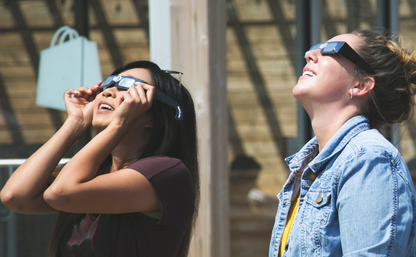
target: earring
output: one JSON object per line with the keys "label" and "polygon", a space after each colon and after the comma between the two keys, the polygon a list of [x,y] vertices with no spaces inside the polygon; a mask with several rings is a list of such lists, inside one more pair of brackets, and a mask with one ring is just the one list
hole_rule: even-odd
{"label": "earring", "polygon": [[354,94],[352,91],[350,94],[350,99],[352,99]]}

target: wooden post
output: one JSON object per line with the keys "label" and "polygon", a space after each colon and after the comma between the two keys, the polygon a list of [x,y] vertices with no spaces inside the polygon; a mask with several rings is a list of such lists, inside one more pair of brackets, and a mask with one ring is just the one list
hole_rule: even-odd
{"label": "wooden post", "polygon": [[[226,77],[226,8],[224,0],[170,0],[168,5],[170,13],[170,32],[156,31],[150,26],[152,60],[164,63],[161,68],[168,68],[184,72],[183,81],[190,90],[196,106],[199,143],[199,160],[201,180],[201,195],[199,213],[197,225],[190,251],[190,256],[199,257],[226,257],[230,255],[229,238],[229,204],[227,154],[228,132]],[[160,59],[152,58],[158,54],[152,46],[160,47],[163,42],[152,42],[152,38],[161,40],[164,35],[170,35],[170,39],[163,41],[170,42],[170,46],[165,44],[164,47],[171,47],[171,56]],[[161,17],[154,8],[167,8],[150,2],[159,2],[157,1],[149,1],[150,23],[157,22],[159,28],[165,28],[161,23],[166,16]],[[160,9],[160,13],[164,13],[165,9]],[[166,65],[165,60],[172,60]],[[164,33],[158,36],[154,33]]]}

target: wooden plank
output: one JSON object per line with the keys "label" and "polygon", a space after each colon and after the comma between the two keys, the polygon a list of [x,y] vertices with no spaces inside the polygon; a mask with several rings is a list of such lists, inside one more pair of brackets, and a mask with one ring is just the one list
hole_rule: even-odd
{"label": "wooden plank", "polygon": [[[264,123],[266,122],[266,118],[263,113],[261,109],[257,106],[241,106],[241,108],[238,106],[232,108],[232,115],[234,120],[239,124],[243,124],[247,123],[251,124],[260,122]],[[296,109],[291,106],[283,106],[287,108],[278,109],[280,108],[274,109],[278,114],[280,121],[287,121],[289,120],[293,122],[296,121]],[[281,127],[285,126],[283,123]]]}
{"label": "wooden plank", "polygon": [[22,77],[31,78],[35,77],[35,73],[32,66],[20,66],[6,67],[0,66],[0,73],[3,74],[7,74],[7,76],[4,75],[2,76],[6,78],[11,77]]}
{"label": "wooden plank", "polygon": [[110,26],[121,24],[130,23],[135,24],[139,24],[140,22],[134,11],[134,9],[132,1],[113,1],[101,0],[101,5],[103,6],[103,10],[107,20]]}
{"label": "wooden plank", "polygon": [[238,6],[237,10],[239,14],[240,19],[238,20],[243,21],[253,21],[251,20],[257,21],[261,20],[266,21],[272,20],[272,18],[268,9],[268,7],[265,1],[254,1],[236,0],[236,6]]}
{"label": "wooden plank", "polygon": [[148,40],[145,29],[114,29],[114,34],[120,45],[121,46],[124,44],[128,43],[137,45],[137,47],[145,47],[148,49],[149,40]]}
{"label": "wooden plank", "polygon": [[48,128],[43,128],[36,130],[26,130],[22,129],[22,133],[26,144],[42,144],[48,140],[53,136],[56,131],[53,126],[49,126]]}
{"label": "wooden plank", "polygon": [[199,217],[191,251],[191,256],[206,257],[225,257],[230,255],[229,240],[229,211],[227,157],[227,123],[226,60],[226,43],[225,39],[226,29],[225,1],[217,0],[171,0],[172,69],[183,71],[186,75],[183,77],[185,84],[189,87],[194,99],[196,108],[199,138],[199,149],[201,181],[201,196]]}
{"label": "wooden plank", "polygon": [[0,130],[0,144],[5,145],[13,144],[13,139],[10,133],[9,132],[9,131]]}
{"label": "wooden plank", "polygon": [[[31,21],[26,24],[30,27],[48,26],[52,26],[53,24],[51,17],[46,4],[44,1],[19,1],[19,3],[22,13],[24,16],[26,20],[30,20]],[[41,17],[43,18],[38,18]]]}

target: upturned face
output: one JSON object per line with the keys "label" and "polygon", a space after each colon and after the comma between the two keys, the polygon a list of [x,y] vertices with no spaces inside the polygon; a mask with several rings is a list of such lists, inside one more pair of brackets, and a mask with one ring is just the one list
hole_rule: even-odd
{"label": "upturned face", "polygon": [[[124,94],[128,94],[126,90],[117,89],[114,85],[113,87],[106,88],[105,90],[97,95],[94,101],[94,109],[92,125],[97,131],[101,131],[106,128],[113,118],[115,110],[121,105]],[[150,84],[153,83],[150,71],[146,69],[136,68],[134,69],[127,70],[117,75],[133,77],[140,79]],[[136,123],[135,127],[137,126],[141,128],[145,126],[146,122],[151,119],[151,115],[149,111],[140,117]]]}
{"label": "upturned face", "polygon": [[[349,91],[356,81],[351,75],[356,66],[352,63],[338,54],[328,55],[322,55],[320,49],[316,49],[305,53],[306,64],[304,67],[302,76],[299,77],[298,82],[292,91],[293,95],[297,98],[308,113],[317,111],[321,108],[330,108],[334,106],[342,107],[343,105],[348,103],[350,95]],[[346,41],[355,51],[361,39],[355,35],[349,34],[341,34],[327,41]]]}

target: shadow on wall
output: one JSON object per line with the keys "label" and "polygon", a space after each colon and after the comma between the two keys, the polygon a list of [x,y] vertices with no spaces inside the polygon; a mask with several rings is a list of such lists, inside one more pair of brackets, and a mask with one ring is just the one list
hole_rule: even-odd
{"label": "shadow on wall", "polygon": [[230,194],[232,207],[241,211],[248,210],[251,214],[260,215],[274,216],[276,212],[278,203],[277,199],[267,196],[260,190],[256,186],[256,180],[261,168],[254,158],[246,155],[237,155],[231,164],[230,181],[230,187],[231,191]]}

